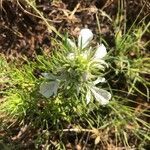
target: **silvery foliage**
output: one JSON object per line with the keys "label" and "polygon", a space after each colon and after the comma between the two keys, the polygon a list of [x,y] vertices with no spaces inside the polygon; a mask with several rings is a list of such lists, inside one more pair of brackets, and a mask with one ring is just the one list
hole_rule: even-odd
{"label": "silvery foliage", "polygon": [[[102,44],[98,45],[97,49],[94,52],[93,50],[89,45],[91,41],[93,38],[93,34],[91,30],[86,28],[85,28],[80,31],[80,33],[78,39],[78,44],[77,44],[70,39],[67,39],[67,43],[72,51],[68,53],[66,59],[69,61],[75,62],[75,60],[79,57],[83,59],[83,60],[87,60],[88,64],[87,66],[91,68],[95,68],[98,70],[102,70],[103,72],[107,66],[108,68],[108,64],[104,61],[104,59],[107,54],[106,47]],[[103,89],[101,89],[98,85],[103,83],[107,81],[106,80],[102,75],[96,75],[92,74],[87,68],[86,72],[84,69],[82,74],[82,76],[81,74],[83,80],[82,81],[87,83],[86,86],[85,99],[87,104],[93,99],[97,101],[102,105],[104,105],[108,104],[110,99],[111,99],[111,94],[107,91]],[[61,81],[68,76],[64,74],[60,76],[55,76],[52,74],[48,73],[44,73],[42,74],[44,78],[50,80],[47,82],[45,82],[41,84],[40,89],[40,93],[47,98],[49,98],[53,96],[56,96],[58,91],[61,86]],[[77,91],[77,93],[80,93],[80,85],[78,88],[76,85]],[[66,83],[67,83],[69,79],[65,79]],[[90,54],[92,53],[93,55]]]}
{"label": "silvery foliage", "polygon": [[47,98],[49,98],[54,95],[55,97],[57,94],[57,92],[59,87],[59,83],[60,83],[58,79],[57,81],[57,78],[53,75],[49,73],[42,73],[43,77],[44,77],[49,80],[51,81],[47,82],[43,82],[40,86],[40,93]]}

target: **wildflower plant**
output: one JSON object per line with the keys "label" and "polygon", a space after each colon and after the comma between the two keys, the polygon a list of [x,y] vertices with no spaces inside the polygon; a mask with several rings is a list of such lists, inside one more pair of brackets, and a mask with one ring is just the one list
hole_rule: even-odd
{"label": "wildflower plant", "polygon": [[105,105],[109,103],[109,101],[111,98],[111,93],[101,87],[105,82],[106,84],[106,79],[104,78],[105,70],[108,66],[104,59],[107,54],[106,47],[102,44],[98,45],[96,49],[92,48],[90,45],[91,41],[93,38],[93,34],[91,30],[86,28],[85,28],[81,30],[81,31],[78,38],[78,44],[77,44],[70,39],[66,38],[64,46],[64,50],[53,54],[51,60],[52,67],[49,71],[49,72],[42,73],[42,77],[43,76],[45,80],[43,82],[40,86],[40,92],[44,97],[48,98],[58,96],[60,92],[61,93],[65,92],[65,97],[70,97],[73,95],[77,96],[79,100],[81,95],[84,98],[87,104],[94,100],[98,101],[101,105]]}
{"label": "wildflower plant", "polygon": [[[114,26],[115,35],[114,38],[115,42],[114,53],[107,57],[106,47],[101,43],[96,47],[92,46],[93,33],[88,29],[82,29],[79,35],[77,43],[70,39],[62,37],[43,19],[47,26],[59,36],[65,40],[61,43],[51,37],[52,45],[54,41],[53,50],[50,56],[42,55],[38,55],[34,61],[30,61],[25,58],[25,62],[22,66],[19,61],[8,62],[4,59],[0,57],[0,104],[0,128],[3,129],[6,124],[3,122],[3,116],[8,117],[4,119],[5,122],[12,120],[14,124],[19,122],[19,126],[28,124],[38,129],[37,137],[34,143],[37,147],[36,149],[41,149],[40,146],[45,144],[48,149],[52,144],[57,149],[63,149],[62,145],[65,147],[67,139],[66,135],[70,134],[73,135],[75,131],[78,138],[78,133],[83,135],[79,141],[85,143],[85,149],[87,143],[91,138],[95,140],[95,148],[110,149],[110,145],[115,145],[111,149],[120,148],[123,144],[125,149],[132,149],[136,148],[141,149],[145,148],[150,139],[149,133],[150,129],[148,120],[150,116],[149,113],[149,98],[149,82],[148,78],[149,74],[149,56],[146,52],[149,42],[143,44],[142,35],[147,32],[150,24],[141,26],[133,26],[128,31],[126,27],[122,33],[122,14],[120,14],[120,19]],[[107,81],[109,82],[111,93],[108,90]],[[39,14],[35,6],[31,7]],[[58,144],[55,140],[54,142],[50,139],[58,139]],[[100,105],[107,106],[104,110]],[[142,83],[143,87],[139,87],[139,83]],[[106,71],[110,65],[109,73]],[[88,136],[84,140],[84,134]],[[60,139],[54,137],[59,135]],[[117,1],[122,3],[126,1]],[[124,13],[125,9],[121,8]],[[109,66],[106,61],[109,61]],[[145,87],[146,91],[142,89]],[[108,102],[112,99],[111,103]],[[119,7],[124,5],[118,5]],[[33,133],[35,134],[35,128]]]}

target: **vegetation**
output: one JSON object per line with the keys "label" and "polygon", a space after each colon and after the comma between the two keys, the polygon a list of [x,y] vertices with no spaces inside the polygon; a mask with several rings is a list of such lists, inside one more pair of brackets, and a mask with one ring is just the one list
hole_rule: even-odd
{"label": "vegetation", "polygon": [[[0,86],[1,90],[0,95],[0,118],[1,124],[0,131],[7,131],[7,135],[15,135],[14,127],[19,127],[18,135],[12,141],[19,140],[23,141],[24,135],[32,139],[33,148],[29,146],[29,149],[69,149],[68,147],[79,149],[122,149],[147,149],[150,140],[149,111],[149,88],[150,83],[148,78],[150,73],[148,47],[149,41],[143,41],[143,36],[149,32],[150,23],[146,23],[147,16],[139,21],[139,16],[143,8],[131,26],[127,25],[124,3],[119,0],[117,16],[113,20],[108,15],[104,16],[112,22],[114,46],[110,46],[105,37],[93,34],[97,37],[91,42],[93,35],[89,29],[83,29],[80,31],[87,30],[84,36],[80,33],[78,40],[78,47],[76,38],[70,37],[68,30],[67,35],[61,34],[52,26],[49,23],[42,13],[36,8],[36,3],[26,0],[26,5],[30,7],[43,20],[44,24],[58,36],[57,38],[51,38],[52,44],[52,51],[48,53],[44,51],[40,54],[36,54],[33,60],[25,56],[21,56],[21,59],[9,60],[2,53],[0,57]],[[8,139],[0,134],[0,145],[7,149],[21,149],[21,144],[12,142],[7,144]],[[100,29],[100,23],[97,15],[97,28]],[[92,34],[84,41],[84,37],[88,37],[87,33]],[[20,143],[24,145],[29,142],[25,140],[25,143]],[[97,48],[97,42],[101,44]]]}

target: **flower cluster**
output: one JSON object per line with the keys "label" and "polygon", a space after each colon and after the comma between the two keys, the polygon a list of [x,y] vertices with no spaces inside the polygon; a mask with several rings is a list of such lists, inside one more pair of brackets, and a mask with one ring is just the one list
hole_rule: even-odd
{"label": "flower cluster", "polygon": [[[91,54],[93,51],[94,50],[90,47],[89,46],[93,38],[93,34],[91,30],[86,28],[85,28],[81,30],[78,39],[78,44],[74,43],[71,39],[67,39],[67,41],[71,48],[75,51],[76,49],[81,50],[80,53],[72,52],[68,54],[67,58],[73,60],[77,58],[80,54],[83,58],[83,59],[87,59],[90,68],[95,68],[98,70],[103,70],[103,72],[106,66],[107,68],[108,64],[104,61],[104,57],[105,57],[107,53],[106,48],[103,44],[98,45],[97,49],[96,50],[92,56]],[[85,72],[84,73],[84,77],[88,83],[88,84],[86,87],[86,99],[87,105],[93,98],[94,95],[94,99],[98,101],[101,105],[105,105],[109,103],[109,101],[111,98],[111,94],[107,91],[96,86],[100,83],[102,83],[106,82],[105,78],[100,75],[93,75],[91,71],[87,71]],[[95,79],[93,82],[92,79]]]}
{"label": "flower cluster", "polygon": [[[69,53],[67,53],[67,58],[65,58],[64,64],[58,66],[60,66],[57,73],[57,69],[55,70],[56,74],[54,75],[53,75],[49,73],[44,73],[43,76],[48,79],[50,80],[50,82],[46,82],[40,85],[40,93],[44,96],[48,98],[54,95],[56,96],[59,88],[66,87],[66,88],[59,90],[62,91],[69,90],[77,94],[77,95],[81,95],[78,93],[84,93],[84,96],[87,104],[92,101],[94,100],[98,101],[101,105],[105,105],[109,103],[109,101],[111,98],[111,94],[107,91],[103,89],[100,87],[102,83],[106,82],[106,80],[103,76],[105,69],[108,65],[105,61],[104,59],[107,53],[106,48],[103,44],[98,45],[98,46],[95,51],[94,48],[90,47],[91,40],[93,39],[93,34],[91,30],[86,28],[85,28],[80,31],[80,33],[78,39],[78,44],[77,44],[71,40],[72,39],[67,38],[67,44],[69,48]],[[61,57],[64,58],[64,56]],[[60,54],[63,55],[65,54]]]}

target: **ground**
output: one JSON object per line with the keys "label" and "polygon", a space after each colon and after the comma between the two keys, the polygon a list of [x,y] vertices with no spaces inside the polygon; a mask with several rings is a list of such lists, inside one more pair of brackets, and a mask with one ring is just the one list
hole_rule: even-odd
{"label": "ground", "polygon": [[[38,13],[36,13],[34,9],[23,1],[12,1],[6,0],[4,1],[0,1],[1,6],[0,7],[0,53],[5,55],[8,61],[19,59],[22,61],[22,56],[26,56],[33,61],[37,55],[43,54],[43,51],[48,54],[52,51],[54,46],[52,38],[57,39],[61,38],[49,28],[49,30],[45,22]],[[115,41],[114,36],[115,32],[114,25],[111,23],[116,19],[118,12],[118,6],[119,4],[117,0],[61,0],[56,0],[52,1],[48,0],[36,0],[35,2],[38,10],[42,13],[47,20],[50,25],[52,26],[63,35],[68,34],[69,37],[77,38],[79,32],[82,28],[87,27],[91,29],[95,35],[95,39],[99,41],[99,36],[103,37],[110,48],[115,46]],[[28,125],[20,126],[12,124],[11,127],[5,129],[0,132],[0,140],[3,139],[4,144],[0,142],[0,149],[11,149],[11,145],[17,145],[18,149],[36,149],[35,146],[34,140],[37,139],[39,133],[43,133],[43,136],[45,136],[44,130],[34,127],[29,123]],[[124,1],[124,5],[122,6],[124,10],[122,18],[126,14],[126,20],[122,19],[121,24],[127,23],[127,31],[135,21],[135,24],[139,22],[144,16],[149,16],[150,8],[150,2],[145,0],[135,0],[137,1],[129,0]],[[74,133],[76,132],[66,132],[62,140],[66,145],[66,149],[78,149],[76,150],[85,149],[93,149],[93,139],[89,140],[87,144],[86,141],[89,133],[79,134]],[[106,149],[116,149],[121,150],[125,149],[122,145],[115,147],[113,140]],[[51,141],[52,146],[56,144],[59,136],[58,133],[54,133],[53,139],[47,139],[47,141]],[[146,43],[150,38],[150,34],[146,32],[142,37],[142,41]],[[144,106],[138,105],[135,106],[137,110],[142,107],[147,107],[150,105],[146,102],[145,102]],[[40,149],[44,149],[40,143],[40,141],[36,141],[40,148]],[[142,97],[135,97],[139,103],[140,103]],[[148,24],[150,18],[147,17],[144,23]],[[132,139],[134,145],[139,142]],[[141,10],[142,10],[137,20],[135,20]],[[137,54],[133,53],[132,52],[131,57],[133,57]],[[146,52],[148,52],[149,46],[147,46]],[[149,78],[148,74],[145,78]],[[10,143],[7,147],[6,143]],[[14,121],[11,120],[11,123],[7,123],[10,124]],[[44,137],[45,140],[48,137]],[[82,146],[86,144],[86,147]],[[101,149],[99,146],[97,149]],[[121,89],[123,89],[120,84]]]}

